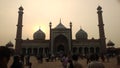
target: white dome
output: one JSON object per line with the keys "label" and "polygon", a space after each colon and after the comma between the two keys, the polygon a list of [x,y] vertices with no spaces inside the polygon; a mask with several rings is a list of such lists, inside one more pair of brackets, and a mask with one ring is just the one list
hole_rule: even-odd
{"label": "white dome", "polygon": [[83,29],[80,29],[76,34],[76,39],[79,40],[87,40],[88,35],[87,34]]}
{"label": "white dome", "polygon": [[45,40],[45,33],[39,29],[39,30],[35,32],[33,36],[34,40]]}

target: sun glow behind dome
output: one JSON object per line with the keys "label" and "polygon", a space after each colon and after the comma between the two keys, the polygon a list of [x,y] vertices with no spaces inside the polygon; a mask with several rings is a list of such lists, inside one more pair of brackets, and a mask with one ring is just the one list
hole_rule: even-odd
{"label": "sun glow behind dome", "polygon": [[40,29],[44,32],[46,33],[47,31],[47,27],[44,25],[39,26],[41,25],[35,25],[33,28],[33,32],[35,32],[39,30]]}
{"label": "sun glow behind dome", "polygon": [[32,30],[33,34],[40,29],[42,31],[46,34],[46,38],[48,39],[48,36],[47,35],[49,34],[49,30],[47,29],[50,28],[45,26],[47,25],[41,24],[37,24],[33,25],[33,26]]}

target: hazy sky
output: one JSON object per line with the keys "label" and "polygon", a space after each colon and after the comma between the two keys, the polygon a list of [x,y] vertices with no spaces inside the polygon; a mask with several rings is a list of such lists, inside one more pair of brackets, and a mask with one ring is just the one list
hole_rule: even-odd
{"label": "hazy sky", "polygon": [[61,17],[62,23],[68,28],[69,28],[69,26],[70,21],[72,22],[73,26],[73,30],[72,35],[73,33],[73,39],[75,39],[75,36],[76,32],[80,29],[80,25],[84,31],[85,30],[88,34],[88,38],[90,39],[93,37],[97,39],[99,38],[98,23],[97,10],[95,9],[99,6],[98,5],[102,6],[103,14],[103,19],[105,26],[104,26],[106,38],[106,42],[108,42],[108,40],[112,40],[115,44],[116,47],[120,47],[120,30],[119,32],[120,26],[120,2],[117,0],[0,0],[0,45],[4,45],[10,41],[12,41],[15,45],[16,29],[18,27],[16,27],[18,19],[18,8],[22,5],[24,9],[23,22],[23,34],[22,38],[24,39],[29,38],[29,39],[33,39],[33,33],[39,29],[39,26],[46,34],[46,39],[49,39],[49,24],[50,20],[52,22],[52,26],[53,28],[57,26],[57,23],[58,25]]}

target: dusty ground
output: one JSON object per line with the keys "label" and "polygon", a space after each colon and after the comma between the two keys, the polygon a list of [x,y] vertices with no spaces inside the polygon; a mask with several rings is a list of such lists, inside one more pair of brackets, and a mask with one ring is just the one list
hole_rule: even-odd
{"label": "dusty ground", "polygon": [[[31,57],[31,60],[30,60],[32,63],[32,68],[62,68],[62,65],[60,61],[52,62],[45,62],[45,59],[44,62],[42,64],[37,62],[36,58],[35,57]],[[117,61],[115,57],[113,58],[112,59],[111,57],[110,62],[103,62],[105,66],[105,68],[120,68],[120,65],[117,65]],[[84,66],[82,67],[87,68],[87,64],[85,59],[83,60],[80,59],[79,62]],[[9,68],[13,61],[12,62],[12,57],[9,62],[8,67]],[[25,68],[28,68],[26,65]]]}

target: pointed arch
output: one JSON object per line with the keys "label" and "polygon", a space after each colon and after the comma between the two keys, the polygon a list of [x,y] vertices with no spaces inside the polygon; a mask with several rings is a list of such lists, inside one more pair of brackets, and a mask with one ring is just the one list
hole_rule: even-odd
{"label": "pointed arch", "polygon": [[[67,37],[66,37],[63,35],[60,35],[56,36],[56,38],[54,40],[53,50],[55,54],[60,51],[61,48],[61,51],[64,51],[64,53],[68,53],[69,46],[68,45],[68,41]],[[60,48],[58,51],[59,46]]]}

